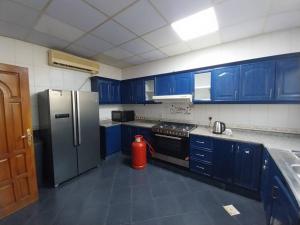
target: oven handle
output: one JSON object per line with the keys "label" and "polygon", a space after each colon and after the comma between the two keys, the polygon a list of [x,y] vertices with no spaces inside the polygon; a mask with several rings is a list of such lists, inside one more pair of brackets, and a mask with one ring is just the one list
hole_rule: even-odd
{"label": "oven handle", "polygon": [[167,138],[172,139],[178,140],[182,140],[182,138],[170,136],[158,134],[155,134],[155,136]]}

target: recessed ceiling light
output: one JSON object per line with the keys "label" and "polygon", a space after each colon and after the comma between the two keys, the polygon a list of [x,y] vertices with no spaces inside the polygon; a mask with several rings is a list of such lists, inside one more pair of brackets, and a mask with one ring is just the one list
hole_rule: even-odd
{"label": "recessed ceiling light", "polygon": [[217,31],[219,29],[217,20],[214,8],[212,7],[205,10],[203,10],[197,13],[179,20],[171,24],[172,27],[182,40],[186,41],[189,40]]}

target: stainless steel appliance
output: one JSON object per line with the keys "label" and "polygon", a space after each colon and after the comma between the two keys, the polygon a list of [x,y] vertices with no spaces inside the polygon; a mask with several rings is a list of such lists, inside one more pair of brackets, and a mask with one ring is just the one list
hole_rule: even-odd
{"label": "stainless steel appliance", "polygon": [[226,126],[225,123],[219,121],[215,121],[213,127],[213,133],[216,134],[221,134],[226,130]]}
{"label": "stainless steel appliance", "polygon": [[156,152],[153,157],[163,160],[179,165],[186,167],[188,167],[189,137],[190,131],[196,128],[196,125],[191,124],[175,123],[167,122],[163,122],[151,127],[154,134],[154,144]]}
{"label": "stainless steel appliance", "polygon": [[135,119],[135,115],[134,111],[112,111],[112,121],[120,122],[124,122],[133,121]]}
{"label": "stainless steel appliance", "polygon": [[39,121],[41,136],[45,144],[44,160],[45,176],[50,184],[56,187],[61,183],[86,171],[97,166],[100,161],[100,142],[98,94],[91,92],[68,91],[56,90],[47,90],[38,94],[39,116]]}

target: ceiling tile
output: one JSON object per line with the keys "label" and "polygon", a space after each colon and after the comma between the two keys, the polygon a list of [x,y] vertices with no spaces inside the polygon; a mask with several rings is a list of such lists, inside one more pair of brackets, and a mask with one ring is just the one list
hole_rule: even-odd
{"label": "ceiling tile", "polygon": [[106,16],[82,1],[80,0],[53,0],[47,9],[45,13],[56,19],[85,31],[88,31],[106,20],[107,18]]}
{"label": "ceiling tile", "polygon": [[212,6],[211,1],[209,0],[183,0],[185,1],[179,0],[151,0],[151,1],[161,13],[170,23],[175,22],[175,21],[203,10],[208,8]]}
{"label": "ceiling tile", "polygon": [[136,35],[129,31],[124,28],[111,20],[102,25],[92,32],[95,35],[113,44],[118,45],[125,42],[130,40],[137,37],[136,36]]}
{"label": "ceiling tile", "polygon": [[141,57],[146,59],[149,60],[156,60],[161,59],[166,57],[167,56],[163,53],[157,50],[153,50],[155,51],[148,52],[141,55]]}
{"label": "ceiling tile", "polygon": [[300,10],[300,1],[298,0],[272,0],[270,13],[277,13],[289,11]]}
{"label": "ceiling tile", "polygon": [[68,48],[64,49],[68,52],[72,54],[74,54],[81,57],[87,57],[89,58],[97,54],[97,52],[85,48],[75,44],[70,45]]}
{"label": "ceiling tile", "polygon": [[9,37],[17,39],[22,39],[24,38],[26,34],[28,34],[30,30],[28,29],[23,28],[17,25],[0,21],[0,35],[3,36]]}
{"label": "ceiling tile", "polygon": [[171,56],[182,54],[190,51],[189,47],[184,43],[182,42],[180,43],[176,43],[178,44],[171,45],[161,48],[160,47],[160,51],[161,51],[166,54],[166,55]]}
{"label": "ceiling tile", "polygon": [[146,42],[140,38],[133,40],[122,45],[120,47],[127,50],[128,51],[134,54],[138,54],[146,52],[153,50],[154,50],[154,48]]}
{"label": "ceiling tile", "polygon": [[194,39],[190,41],[186,42],[190,49],[195,50],[208,47],[210,46],[217,45],[221,43],[220,39],[220,35],[219,32],[216,32],[211,34],[195,39]]}
{"label": "ceiling tile", "polygon": [[268,10],[269,12],[270,4],[271,0],[250,0],[252,1],[246,0],[228,0],[216,5],[215,6],[215,10],[219,25],[220,28],[224,28],[224,27],[240,23],[249,20],[263,17],[267,16]]}
{"label": "ceiling tile", "polygon": [[167,26],[152,32],[143,36],[143,39],[147,40],[150,43],[157,47],[161,47],[176,43],[181,41],[181,39],[179,37],[171,27],[172,26]]}
{"label": "ceiling tile", "polygon": [[129,52],[123,49],[119,48],[113,48],[115,49],[111,49],[103,53],[104,54],[108,56],[112,57],[116,59],[121,59],[126,58],[131,56],[133,55]]}
{"label": "ceiling tile", "polygon": [[36,30],[42,32],[42,33],[46,33],[64,40],[71,42],[77,39],[84,34],[83,33],[82,31],[76,28],[61,22],[57,20],[46,15],[43,15],[40,19],[35,27]]}
{"label": "ceiling tile", "polygon": [[35,9],[40,10],[46,5],[49,0],[14,0],[14,1],[30,7]]}
{"label": "ceiling tile", "polygon": [[124,68],[129,67],[134,65],[129,63],[128,63],[124,61],[115,61],[112,63],[110,63],[114,66],[120,68]]}
{"label": "ceiling tile", "polygon": [[97,53],[105,51],[113,47],[112,45],[105,41],[97,38],[95,36],[91,35],[88,34],[81,38],[77,41],[75,42],[76,44],[85,48],[93,51]]}
{"label": "ceiling tile", "polygon": [[26,27],[31,28],[33,27],[34,23],[38,17],[39,13],[35,10],[25,6],[18,4],[14,2],[5,0],[1,0],[0,3],[0,20]]}
{"label": "ceiling tile", "polygon": [[116,20],[123,25],[128,28],[132,31],[139,35],[146,33],[166,25],[166,23],[164,20],[146,0],[141,0],[130,7],[115,17],[115,21]]}
{"label": "ceiling tile", "polygon": [[224,28],[220,30],[221,37],[221,41],[223,42],[227,42],[257,35],[263,32],[263,28],[265,20],[265,18],[260,18],[262,19],[248,21],[235,25],[227,27]]}
{"label": "ceiling tile", "polygon": [[122,60],[130,64],[139,65],[137,64],[142,64],[148,61],[150,61],[140,56],[135,56],[128,58]]}
{"label": "ceiling tile", "polygon": [[49,35],[36,31],[32,31],[28,37],[25,39],[28,41],[32,43],[33,43],[47,47],[56,49],[60,49],[65,47],[70,43],[66,41],[53,36]]}
{"label": "ceiling tile", "polygon": [[270,32],[278,30],[287,29],[300,26],[300,9],[299,11],[287,12],[279,14],[272,15],[267,18],[265,25],[264,31],[266,32]]}
{"label": "ceiling tile", "polygon": [[88,2],[103,12],[111,16],[123,9],[132,3],[136,1],[137,0],[109,0],[111,1],[103,0],[87,0],[87,2]]}

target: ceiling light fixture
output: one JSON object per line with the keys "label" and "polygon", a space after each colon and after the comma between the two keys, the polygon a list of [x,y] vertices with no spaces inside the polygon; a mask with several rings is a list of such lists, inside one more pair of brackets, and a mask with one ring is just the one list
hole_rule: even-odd
{"label": "ceiling light fixture", "polygon": [[186,41],[217,31],[219,28],[214,8],[212,7],[201,11],[197,13],[179,20],[171,24],[172,27],[182,40]]}

